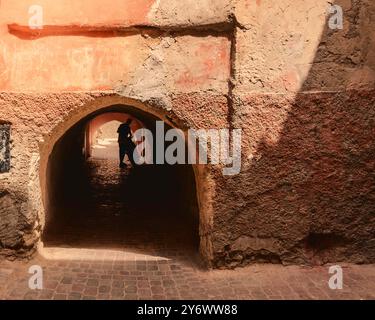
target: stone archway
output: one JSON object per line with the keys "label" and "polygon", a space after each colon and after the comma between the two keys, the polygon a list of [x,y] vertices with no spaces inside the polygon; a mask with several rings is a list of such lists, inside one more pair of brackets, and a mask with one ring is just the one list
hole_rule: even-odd
{"label": "stone archway", "polygon": [[[163,121],[171,127],[178,127],[178,120],[166,112],[159,108],[117,95],[109,95],[104,97],[101,96],[86,104],[78,107],[68,114],[64,121],[60,122],[48,136],[44,140],[40,145],[39,176],[40,185],[41,205],[39,216],[43,228],[45,227],[46,215],[51,201],[49,193],[48,176],[48,162],[54,147],[64,134],[76,124],[93,114],[98,113],[112,106],[117,105],[125,106],[127,112],[133,112],[154,117]],[[207,192],[205,192],[206,182],[209,176],[201,166],[194,166],[192,168],[194,173],[196,197],[198,206],[199,218],[199,228],[200,242],[199,246],[201,255],[204,261],[209,262],[212,257],[211,243],[206,231],[211,229],[210,223],[212,220],[210,207]]]}

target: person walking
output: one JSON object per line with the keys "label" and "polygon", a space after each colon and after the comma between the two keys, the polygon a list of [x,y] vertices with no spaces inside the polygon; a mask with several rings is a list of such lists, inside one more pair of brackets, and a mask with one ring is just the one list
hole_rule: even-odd
{"label": "person walking", "polygon": [[130,126],[132,122],[132,119],[128,119],[126,122],[121,124],[117,130],[118,136],[119,152],[120,168],[126,168],[126,165],[124,161],[125,156],[126,154],[133,167],[137,164],[135,163],[134,158],[134,151],[136,147],[136,146],[132,139],[133,137]]}

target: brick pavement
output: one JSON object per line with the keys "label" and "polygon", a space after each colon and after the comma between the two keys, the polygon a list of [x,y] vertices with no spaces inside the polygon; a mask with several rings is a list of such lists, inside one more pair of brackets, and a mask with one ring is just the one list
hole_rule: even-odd
{"label": "brick pavement", "polygon": [[[328,267],[307,267],[272,265],[256,265],[234,270],[205,270],[196,263],[189,252],[171,252],[163,257],[142,252],[98,249],[47,248],[30,262],[14,261],[0,261],[0,299],[15,299],[96,300],[105,300],[109,299],[120,300],[151,299],[156,300],[173,299],[220,299],[332,299],[375,299],[375,265],[357,265],[343,264],[344,276],[344,290],[330,290],[327,283],[329,278]],[[32,265],[39,265],[43,267],[44,275],[44,290],[30,290],[28,286],[28,268]]]}

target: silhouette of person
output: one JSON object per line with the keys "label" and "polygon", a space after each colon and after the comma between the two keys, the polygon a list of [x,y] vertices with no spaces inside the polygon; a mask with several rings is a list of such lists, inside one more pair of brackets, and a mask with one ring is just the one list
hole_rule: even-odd
{"label": "silhouette of person", "polygon": [[132,139],[133,137],[130,126],[131,122],[132,124],[132,119],[128,119],[125,123],[122,123],[119,127],[117,131],[118,135],[119,150],[120,164],[120,168],[126,168],[126,164],[124,162],[125,155],[127,155],[133,167],[136,165],[133,155],[135,150],[136,146]]}

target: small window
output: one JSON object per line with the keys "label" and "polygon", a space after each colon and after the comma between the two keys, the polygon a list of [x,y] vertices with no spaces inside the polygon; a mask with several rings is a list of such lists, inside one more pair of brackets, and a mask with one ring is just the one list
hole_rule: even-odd
{"label": "small window", "polygon": [[0,120],[0,173],[2,173],[9,172],[10,168],[10,130],[11,126],[10,123],[4,122]]}

